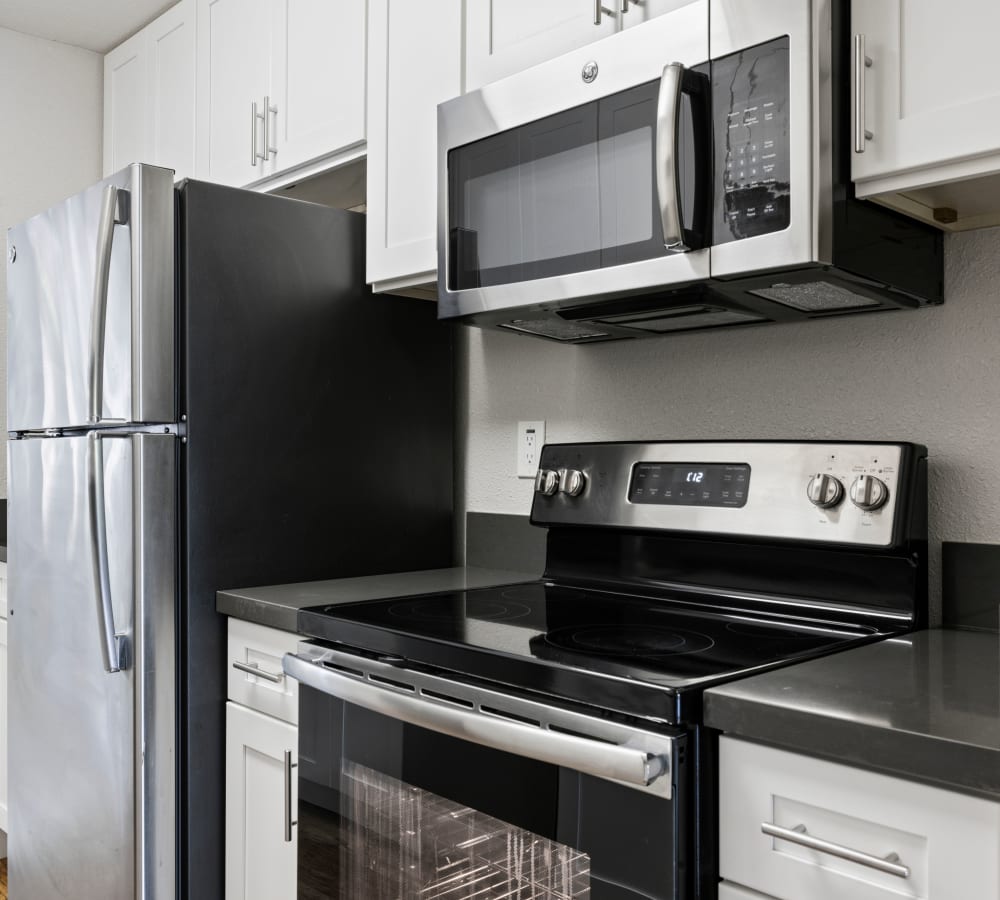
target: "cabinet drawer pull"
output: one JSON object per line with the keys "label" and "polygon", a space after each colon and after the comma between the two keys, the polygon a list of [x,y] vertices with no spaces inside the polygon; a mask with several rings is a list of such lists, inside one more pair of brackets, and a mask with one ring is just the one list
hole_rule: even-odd
{"label": "cabinet drawer pull", "polygon": [[614,10],[608,8],[603,6],[602,0],[595,0],[594,23],[595,26],[600,26],[602,21],[602,15],[609,15],[614,16]]}
{"label": "cabinet drawer pull", "polygon": [[863,865],[894,876],[906,879],[910,877],[911,871],[908,866],[901,864],[898,854],[891,853],[884,857],[878,857],[812,836],[807,833],[806,826],[799,824],[790,829],[766,822],[760,825],[764,834],[820,852]]}
{"label": "cabinet drawer pull", "polygon": [[265,670],[261,669],[257,663],[244,663],[236,660],[232,664],[235,669],[255,676],[275,684],[281,683],[284,679],[284,673],[272,673]]}

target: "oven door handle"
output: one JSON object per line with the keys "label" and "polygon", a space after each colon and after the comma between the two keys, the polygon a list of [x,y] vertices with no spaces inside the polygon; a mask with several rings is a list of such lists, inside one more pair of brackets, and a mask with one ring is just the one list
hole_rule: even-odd
{"label": "oven door handle", "polygon": [[[437,690],[426,696],[423,688],[390,681],[391,675],[372,682],[370,673],[350,673],[344,668],[333,669],[305,657],[289,653],[283,657],[283,672],[301,683],[342,700],[407,723],[456,738],[594,776],[645,789],[659,781],[657,793],[670,797],[670,758],[667,752],[657,753],[645,749],[588,737],[516,720],[484,710],[480,703],[470,702],[469,707],[443,700]],[[672,738],[663,735],[663,748],[670,749]],[[528,705],[542,709],[544,705],[525,700]],[[389,666],[377,666],[391,672],[399,670]],[[483,702],[489,707],[489,696]]]}

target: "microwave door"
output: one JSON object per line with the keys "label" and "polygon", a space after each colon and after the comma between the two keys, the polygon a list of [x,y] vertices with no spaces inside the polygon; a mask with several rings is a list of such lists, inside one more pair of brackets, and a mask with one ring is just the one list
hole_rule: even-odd
{"label": "microwave door", "polygon": [[8,235],[8,430],[18,432],[174,421],[174,327],[173,202],[172,172],[136,164],[11,229]]}
{"label": "microwave door", "polygon": [[[715,144],[711,268],[712,278],[725,279],[760,271],[809,266],[831,261],[821,200],[831,197],[830,135],[820,135],[819,123],[829,120],[830,59],[829,5],[792,0],[748,4],[743,0],[711,0],[711,77]],[[814,34],[820,37],[814,54]]]}

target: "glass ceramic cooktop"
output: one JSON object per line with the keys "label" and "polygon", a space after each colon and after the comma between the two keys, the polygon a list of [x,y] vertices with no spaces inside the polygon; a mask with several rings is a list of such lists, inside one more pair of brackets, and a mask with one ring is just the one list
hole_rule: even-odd
{"label": "glass ceramic cooktop", "polygon": [[[784,662],[817,655],[877,634],[874,629],[850,624],[828,624],[811,620],[785,621],[713,607],[710,598],[704,605],[596,591],[540,582],[315,608],[302,611],[300,631],[314,637],[482,677],[497,678],[529,688],[551,691],[557,681],[563,695],[577,693],[586,700],[586,684],[568,680],[568,673],[583,673],[625,680],[675,692],[706,685]],[[550,674],[532,675],[527,663]]]}

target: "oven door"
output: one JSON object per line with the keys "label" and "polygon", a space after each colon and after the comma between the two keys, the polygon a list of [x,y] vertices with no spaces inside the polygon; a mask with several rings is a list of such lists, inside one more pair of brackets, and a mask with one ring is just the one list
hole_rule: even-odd
{"label": "oven door", "polygon": [[520,315],[666,287],[680,287],[704,281],[709,277],[708,225],[711,203],[711,124],[708,70],[708,0],[692,1],[637,28],[612,36],[438,106],[438,282],[441,318],[517,310]]}
{"label": "oven door", "polygon": [[575,711],[310,644],[302,644],[297,655],[285,656],[285,672],[299,680],[298,900],[540,900],[664,900],[690,897],[693,863],[688,841],[692,831],[684,755],[687,736],[675,729],[661,732]]}

